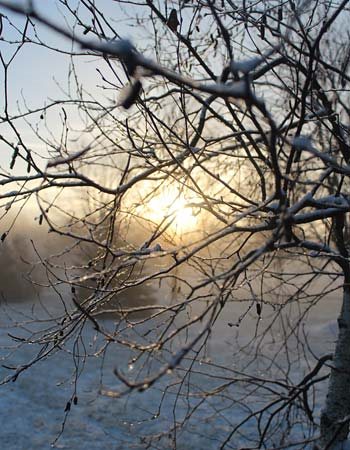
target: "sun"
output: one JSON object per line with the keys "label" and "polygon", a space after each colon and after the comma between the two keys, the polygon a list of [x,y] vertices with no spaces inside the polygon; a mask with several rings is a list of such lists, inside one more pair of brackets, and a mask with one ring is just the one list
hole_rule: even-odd
{"label": "sun", "polygon": [[169,224],[169,228],[177,234],[182,234],[195,231],[198,225],[197,217],[194,214],[193,209],[190,205],[190,201],[184,197],[185,196],[176,189],[164,189],[163,191],[152,198],[148,204],[149,218],[157,223],[163,222]]}

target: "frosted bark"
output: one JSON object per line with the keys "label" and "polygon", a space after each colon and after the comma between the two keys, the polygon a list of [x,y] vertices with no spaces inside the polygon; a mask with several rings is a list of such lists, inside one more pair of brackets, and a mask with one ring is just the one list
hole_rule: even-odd
{"label": "frosted bark", "polygon": [[322,449],[327,448],[327,450],[338,448],[340,443],[346,440],[349,430],[350,400],[350,285],[345,282],[343,290],[343,300],[342,309],[338,321],[339,332],[333,361],[333,365],[330,376],[328,391],[325,407],[321,416],[321,436],[320,445]]}

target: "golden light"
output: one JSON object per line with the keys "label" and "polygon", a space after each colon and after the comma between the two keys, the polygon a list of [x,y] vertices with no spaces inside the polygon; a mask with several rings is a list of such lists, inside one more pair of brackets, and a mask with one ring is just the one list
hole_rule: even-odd
{"label": "golden light", "polygon": [[165,224],[171,223],[169,227],[174,232],[179,235],[190,232],[195,231],[198,225],[197,217],[194,214],[192,207],[189,205],[190,201],[186,200],[183,194],[176,189],[165,189],[163,191],[153,197],[148,204],[148,215],[151,220],[157,223],[164,221]]}

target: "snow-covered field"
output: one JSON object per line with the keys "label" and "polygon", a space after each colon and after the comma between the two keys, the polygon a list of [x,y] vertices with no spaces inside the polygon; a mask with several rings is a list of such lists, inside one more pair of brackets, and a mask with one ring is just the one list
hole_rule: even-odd
{"label": "snow-covered field", "polygon": [[[74,366],[71,354],[59,353],[22,373],[15,382],[11,382],[0,387],[0,448],[4,450],[34,450],[49,449],[52,444],[58,448],[75,450],[145,448],[144,436],[163,432],[170,428],[174,420],[173,409],[176,389],[166,391],[166,385],[177,380],[171,374],[146,392],[136,392],[120,399],[110,398],[100,395],[101,388],[119,387],[113,369],[117,367],[127,371],[134,369],[127,364],[130,356],[125,349],[113,348],[107,353],[101,370],[101,358],[93,357],[89,358],[77,384],[77,404],[72,406],[61,435],[62,424],[65,417],[64,409],[75,388],[72,378]],[[194,417],[177,437],[177,449],[216,449],[232,425],[244,417],[244,407],[238,408],[219,408],[223,399],[219,398],[216,405],[215,399],[196,411]],[[331,350],[336,334],[335,320],[338,308],[337,301],[321,303],[310,316],[310,321],[306,328],[312,350],[319,356]],[[227,326],[227,314],[218,324],[208,347],[206,357],[224,365],[234,366],[232,355],[232,328]],[[1,356],[9,352],[4,347],[15,344],[6,333],[16,333],[6,315],[2,313],[0,333]],[[28,361],[35,348],[23,345],[5,363],[17,365]],[[24,301],[11,304],[12,316],[19,318],[14,311],[30,313],[32,304]],[[176,420],[181,420],[188,410],[190,400],[180,400],[177,405]],[[150,448],[171,448],[174,435],[162,439],[158,445],[155,440]],[[240,342],[249,339],[255,331],[250,320],[250,325],[242,327]],[[292,378],[301,379],[306,368],[301,360]],[[92,330],[86,330],[85,343],[92,340]],[[203,378],[194,374],[193,383],[201,385]],[[3,377],[12,372],[2,367],[0,373]],[[273,352],[277,348],[272,345],[266,347],[266,352]],[[236,440],[229,448],[239,448],[241,444]],[[162,407],[159,416],[158,407],[162,399]],[[246,428],[249,433],[249,421]]]}

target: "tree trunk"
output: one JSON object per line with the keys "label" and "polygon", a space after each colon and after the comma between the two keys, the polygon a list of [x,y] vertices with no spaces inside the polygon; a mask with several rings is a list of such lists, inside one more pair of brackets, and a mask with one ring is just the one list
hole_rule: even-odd
{"label": "tree trunk", "polygon": [[334,355],[332,368],[330,376],[327,396],[324,410],[322,411],[320,424],[321,428],[320,448],[329,450],[337,448],[341,448],[341,443],[346,440],[349,432],[350,414],[350,272],[348,260],[348,252],[344,240],[344,217],[337,217],[334,222],[335,240],[339,251],[342,256],[339,262],[344,272],[343,299],[342,308],[338,320],[338,337]]}
{"label": "tree trunk", "polygon": [[333,449],[340,442],[346,440],[349,430],[349,420],[344,420],[350,413],[350,286],[345,284],[343,290],[343,303],[341,312],[338,321],[339,330],[337,343],[333,360],[333,366],[330,377],[326,402],[325,407],[321,415],[321,448]]}

